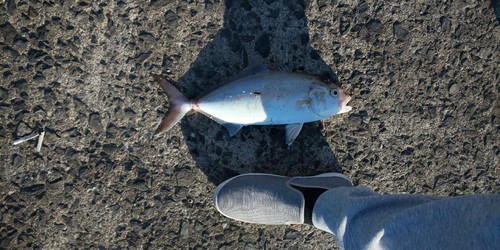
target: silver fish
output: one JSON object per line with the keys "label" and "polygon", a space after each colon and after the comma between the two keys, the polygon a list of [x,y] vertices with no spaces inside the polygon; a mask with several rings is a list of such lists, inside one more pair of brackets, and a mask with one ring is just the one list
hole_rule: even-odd
{"label": "silver fish", "polygon": [[186,115],[191,110],[200,112],[227,128],[230,136],[234,135],[243,127],[249,125],[286,125],[286,142],[289,146],[297,137],[304,123],[316,121],[338,114],[350,111],[352,107],[346,105],[352,99],[338,86],[331,84],[327,85],[315,77],[307,75],[282,71],[273,71],[262,65],[247,68],[237,79],[196,100],[188,100],[179,90],[166,80],[154,74],[155,79],[166,92],[171,102],[171,107],[167,115],[156,130],[155,135],[168,131]]}

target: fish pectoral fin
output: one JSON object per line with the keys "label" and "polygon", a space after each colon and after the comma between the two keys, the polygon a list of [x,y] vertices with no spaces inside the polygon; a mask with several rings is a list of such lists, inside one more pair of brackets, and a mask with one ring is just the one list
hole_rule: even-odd
{"label": "fish pectoral fin", "polygon": [[311,101],[310,98],[308,99],[301,99],[296,101],[296,105],[299,107],[301,107],[306,106],[306,107],[311,105]]}
{"label": "fish pectoral fin", "polygon": [[298,123],[296,124],[290,124],[286,125],[286,143],[287,145],[291,145],[295,139],[296,139],[300,132],[303,126],[303,123]]}
{"label": "fish pectoral fin", "polygon": [[234,136],[244,125],[240,124],[227,123],[223,123],[225,124],[222,124],[228,131],[230,137]]}

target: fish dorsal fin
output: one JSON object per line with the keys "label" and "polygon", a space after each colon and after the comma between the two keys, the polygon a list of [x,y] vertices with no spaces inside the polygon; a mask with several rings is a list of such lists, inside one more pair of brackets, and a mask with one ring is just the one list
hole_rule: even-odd
{"label": "fish dorsal fin", "polygon": [[286,125],[286,143],[287,145],[291,145],[295,139],[296,139],[300,132],[303,126],[303,123],[297,123],[295,124],[290,124]]}
{"label": "fish dorsal fin", "polygon": [[268,67],[264,64],[260,63],[255,63],[248,66],[239,73],[231,77],[225,81],[227,83],[240,79],[259,74],[270,71]]}
{"label": "fish dorsal fin", "polygon": [[288,72],[292,72],[291,67],[287,65],[278,65],[276,68],[277,71]]}
{"label": "fish dorsal fin", "polygon": [[250,75],[255,75],[261,73],[263,73],[269,71],[269,69],[265,64],[261,63],[253,63],[246,67],[244,71],[241,73],[246,73]]}
{"label": "fish dorsal fin", "polygon": [[269,71],[269,69],[265,64],[261,63],[253,63],[248,66],[241,72],[234,77],[237,79],[239,79],[255,75]]}

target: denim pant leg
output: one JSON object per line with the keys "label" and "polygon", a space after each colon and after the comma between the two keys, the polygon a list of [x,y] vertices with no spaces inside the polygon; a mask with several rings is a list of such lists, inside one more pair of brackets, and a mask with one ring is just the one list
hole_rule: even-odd
{"label": "denim pant leg", "polygon": [[318,198],[313,210],[313,223],[317,228],[334,234],[343,249],[500,249],[500,194],[480,195],[471,195],[452,197],[447,197],[403,194],[397,195],[380,195],[367,188],[359,187],[339,187],[327,191]]}

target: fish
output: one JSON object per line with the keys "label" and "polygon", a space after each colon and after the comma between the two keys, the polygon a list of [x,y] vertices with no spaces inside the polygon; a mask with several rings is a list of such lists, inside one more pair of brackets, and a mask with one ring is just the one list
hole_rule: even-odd
{"label": "fish", "polygon": [[272,70],[262,64],[248,67],[233,80],[198,99],[188,100],[172,83],[157,75],[152,75],[166,93],[171,103],[169,111],[156,130],[154,134],[158,135],[171,129],[189,112],[193,110],[207,116],[227,129],[230,137],[234,136],[243,126],[258,125],[285,125],[286,134],[285,139],[286,144],[291,145],[300,133],[304,123],[318,121],[334,115],[348,112],[353,108],[346,105],[352,98],[341,88],[333,84],[327,84],[316,77],[304,74],[290,72],[286,70]]}

